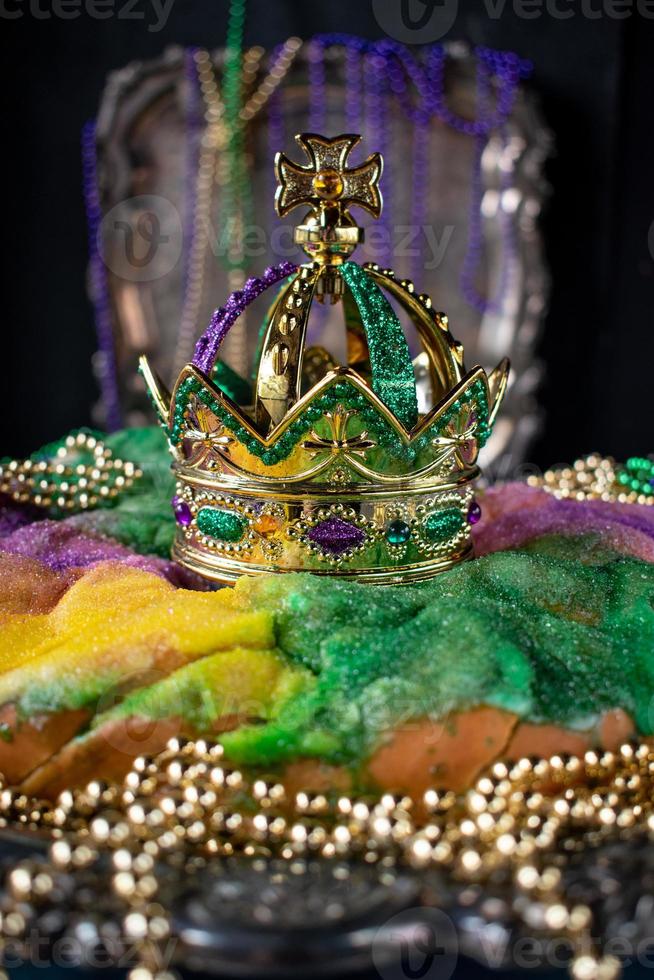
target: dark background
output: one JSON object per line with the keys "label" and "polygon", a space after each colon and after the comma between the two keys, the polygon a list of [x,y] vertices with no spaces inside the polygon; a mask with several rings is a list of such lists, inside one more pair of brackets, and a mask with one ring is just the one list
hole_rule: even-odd
{"label": "dark background", "polygon": [[[515,51],[535,63],[532,80],[558,148],[546,171],[553,191],[543,224],[554,289],[541,352],[547,363],[548,380],[542,391],[547,425],[531,456],[540,465],[571,458],[595,448],[620,457],[652,450],[654,264],[647,238],[654,218],[653,165],[654,22],[638,16],[587,18],[573,1],[574,17],[562,21],[544,13],[534,21],[519,18],[508,0],[500,18],[490,19],[479,0],[459,0],[459,14],[448,37]],[[22,455],[73,427],[90,422],[90,406],[96,395],[89,365],[94,346],[92,315],[85,294],[86,232],[82,200],[79,140],[82,124],[96,112],[106,73],[135,59],[157,56],[168,43],[214,47],[224,42],[227,0],[176,0],[163,32],[149,33],[146,23],[115,18],[40,19],[27,0],[7,0],[2,10],[21,9],[20,19],[0,19],[2,87],[2,272],[3,400],[1,453]],[[369,0],[249,0],[245,43],[269,46],[293,34],[307,37],[319,31],[346,31],[370,37],[382,36]],[[487,977],[487,971],[462,964],[456,976]],[[17,977],[32,978],[31,971],[17,971]],[[48,0],[40,0],[41,10],[51,9]]]}
{"label": "dark background", "polygon": [[[590,0],[557,0],[559,8],[573,10],[569,19],[558,19],[545,10],[535,20],[518,17],[512,0],[506,0],[501,16],[490,18],[481,0],[459,0],[457,20],[447,37],[516,51],[534,62],[533,81],[558,149],[547,170],[553,193],[542,224],[554,286],[542,350],[549,376],[542,393],[547,425],[531,456],[541,466],[595,449],[621,457],[652,450],[654,264],[647,238],[654,220],[652,95],[654,91],[654,22],[628,7],[630,1]],[[50,15],[53,0],[3,0],[0,4],[0,39],[4,77],[2,129],[3,272],[2,307],[7,369],[3,371],[2,454],[26,454],[40,444],[90,420],[90,406],[96,394],[88,365],[94,346],[92,315],[85,293],[86,231],[81,192],[79,140],[82,123],[95,114],[106,73],[135,59],[154,57],[168,44],[218,46],[224,42],[228,0],[176,0],[164,30],[149,32],[147,22],[119,18],[91,19],[86,13],[69,20]],[[383,36],[368,0],[249,0],[245,42],[269,46],[293,34],[306,37],[318,32],[343,30],[371,37]],[[136,9],[144,11],[150,0],[137,0]],[[18,19],[6,19],[13,10],[22,13]]]}

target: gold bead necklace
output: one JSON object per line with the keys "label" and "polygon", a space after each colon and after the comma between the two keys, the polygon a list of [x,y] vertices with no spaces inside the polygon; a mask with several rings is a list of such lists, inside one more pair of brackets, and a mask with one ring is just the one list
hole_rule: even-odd
{"label": "gold bead necklace", "polygon": [[[216,78],[210,54],[205,50],[199,50],[194,55],[200,88],[205,106],[205,128],[201,141],[195,185],[195,199],[191,237],[191,247],[187,270],[187,284],[174,359],[174,375],[191,359],[199,325],[198,320],[201,311],[206,271],[207,253],[210,236],[214,184],[223,189],[229,178],[227,158],[225,152],[228,136],[225,120],[225,107]],[[284,41],[278,58],[242,107],[239,116],[243,127],[251,123],[264,107],[288,73],[303,43],[295,36]],[[263,48],[253,47],[243,54],[243,85],[246,90],[254,83],[264,54]],[[242,257],[243,227],[231,229],[229,258],[232,265]],[[240,344],[233,344],[237,349],[232,351],[241,371],[247,370],[244,326]],[[228,292],[234,291],[240,284],[240,273],[237,268],[228,274]]]}
{"label": "gold bead necklace", "polygon": [[[134,463],[114,457],[112,452],[104,443],[88,433],[81,432],[69,436],[57,450],[54,459],[12,461],[0,465],[0,493],[7,495],[16,503],[33,505],[44,508],[65,511],[85,510],[96,507],[129,489],[143,473]],[[76,457],[91,455],[91,462],[75,461]]]}
{"label": "gold bead necklace", "polygon": [[89,784],[85,789],[64,792],[54,804],[40,803],[7,788],[0,792],[0,825],[10,829],[27,829],[52,836],[47,861],[18,861],[8,876],[9,893],[3,907],[1,947],[33,932],[38,910],[57,892],[70,902],[71,880],[88,893],[88,874],[94,869],[96,890],[109,860],[109,885],[122,913],[123,942],[137,945],[140,969],[163,980],[164,947],[173,934],[169,910],[161,905],[159,896],[164,866],[179,875],[232,855],[286,860],[296,868],[309,859],[363,862],[385,868],[441,869],[454,887],[482,887],[490,895],[503,888],[518,923],[545,937],[564,941],[571,950],[570,972],[574,980],[611,980],[620,974],[620,961],[604,952],[595,933],[591,906],[567,899],[563,874],[569,861],[582,849],[618,841],[648,839],[654,834],[654,747],[647,742],[624,743],[617,752],[588,752],[582,757],[556,756],[495,764],[464,794],[429,789],[420,800],[386,794],[377,799],[302,792],[290,796],[281,782],[248,777],[225,763],[220,744],[172,739],[158,757],[138,757],[122,785]]}
{"label": "gold bead necklace", "polygon": [[624,472],[625,467],[619,466],[612,457],[603,457],[598,454],[592,454],[576,461],[570,467],[558,467],[547,470],[542,476],[532,475],[527,478],[528,485],[541,488],[561,499],[586,500],[600,500],[612,502],[648,505],[654,505],[654,496],[651,492],[647,494],[620,481],[620,474]]}

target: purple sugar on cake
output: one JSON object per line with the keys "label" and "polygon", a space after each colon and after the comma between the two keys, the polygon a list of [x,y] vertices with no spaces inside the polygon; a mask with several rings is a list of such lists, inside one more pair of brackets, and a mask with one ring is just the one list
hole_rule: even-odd
{"label": "purple sugar on cake", "polygon": [[599,500],[585,500],[560,499],[541,489],[516,482],[492,488],[483,495],[484,520],[473,528],[476,555],[481,555],[497,551],[520,548],[531,540],[550,535],[574,536],[595,534],[600,535],[604,544],[622,553],[650,562],[654,562],[654,507],[635,504],[624,504]]}

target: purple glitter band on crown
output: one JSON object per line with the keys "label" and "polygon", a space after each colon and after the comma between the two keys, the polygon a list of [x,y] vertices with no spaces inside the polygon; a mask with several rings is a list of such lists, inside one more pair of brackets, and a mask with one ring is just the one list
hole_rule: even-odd
{"label": "purple glitter band on crown", "polygon": [[242,289],[233,293],[223,308],[219,308],[213,313],[209,326],[196,345],[193,361],[194,366],[206,374],[210,374],[216,360],[220,347],[231,327],[246,307],[268,288],[297,271],[298,266],[291,262],[283,262],[276,266],[267,268],[262,277],[254,277],[247,280]]}

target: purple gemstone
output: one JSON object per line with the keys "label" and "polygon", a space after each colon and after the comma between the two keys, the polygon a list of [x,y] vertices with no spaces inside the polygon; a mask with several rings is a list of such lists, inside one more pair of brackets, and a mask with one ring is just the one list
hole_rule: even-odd
{"label": "purple gemstone", "polygon": [[467,515],[467,519],[470,524],[473,525],[477,524],[480,520],[482,515],[482,510],[480,506],[476,501],[472,501],[469,507]]}
{"label": "purple gemstone", "polygon": [[324,519],[307,533],[307,538],[321,549],[324,553],[334,556],[338,556],[352,548],[361,545],[366,537],[365,532],[348,522],[336,517]]}
{"label": "purple gemstone", "polygon": [[178,496],[174,496],[171,501],[177,523],[184,527],[190,526],[192,519],[192,513],[188,503]]}

